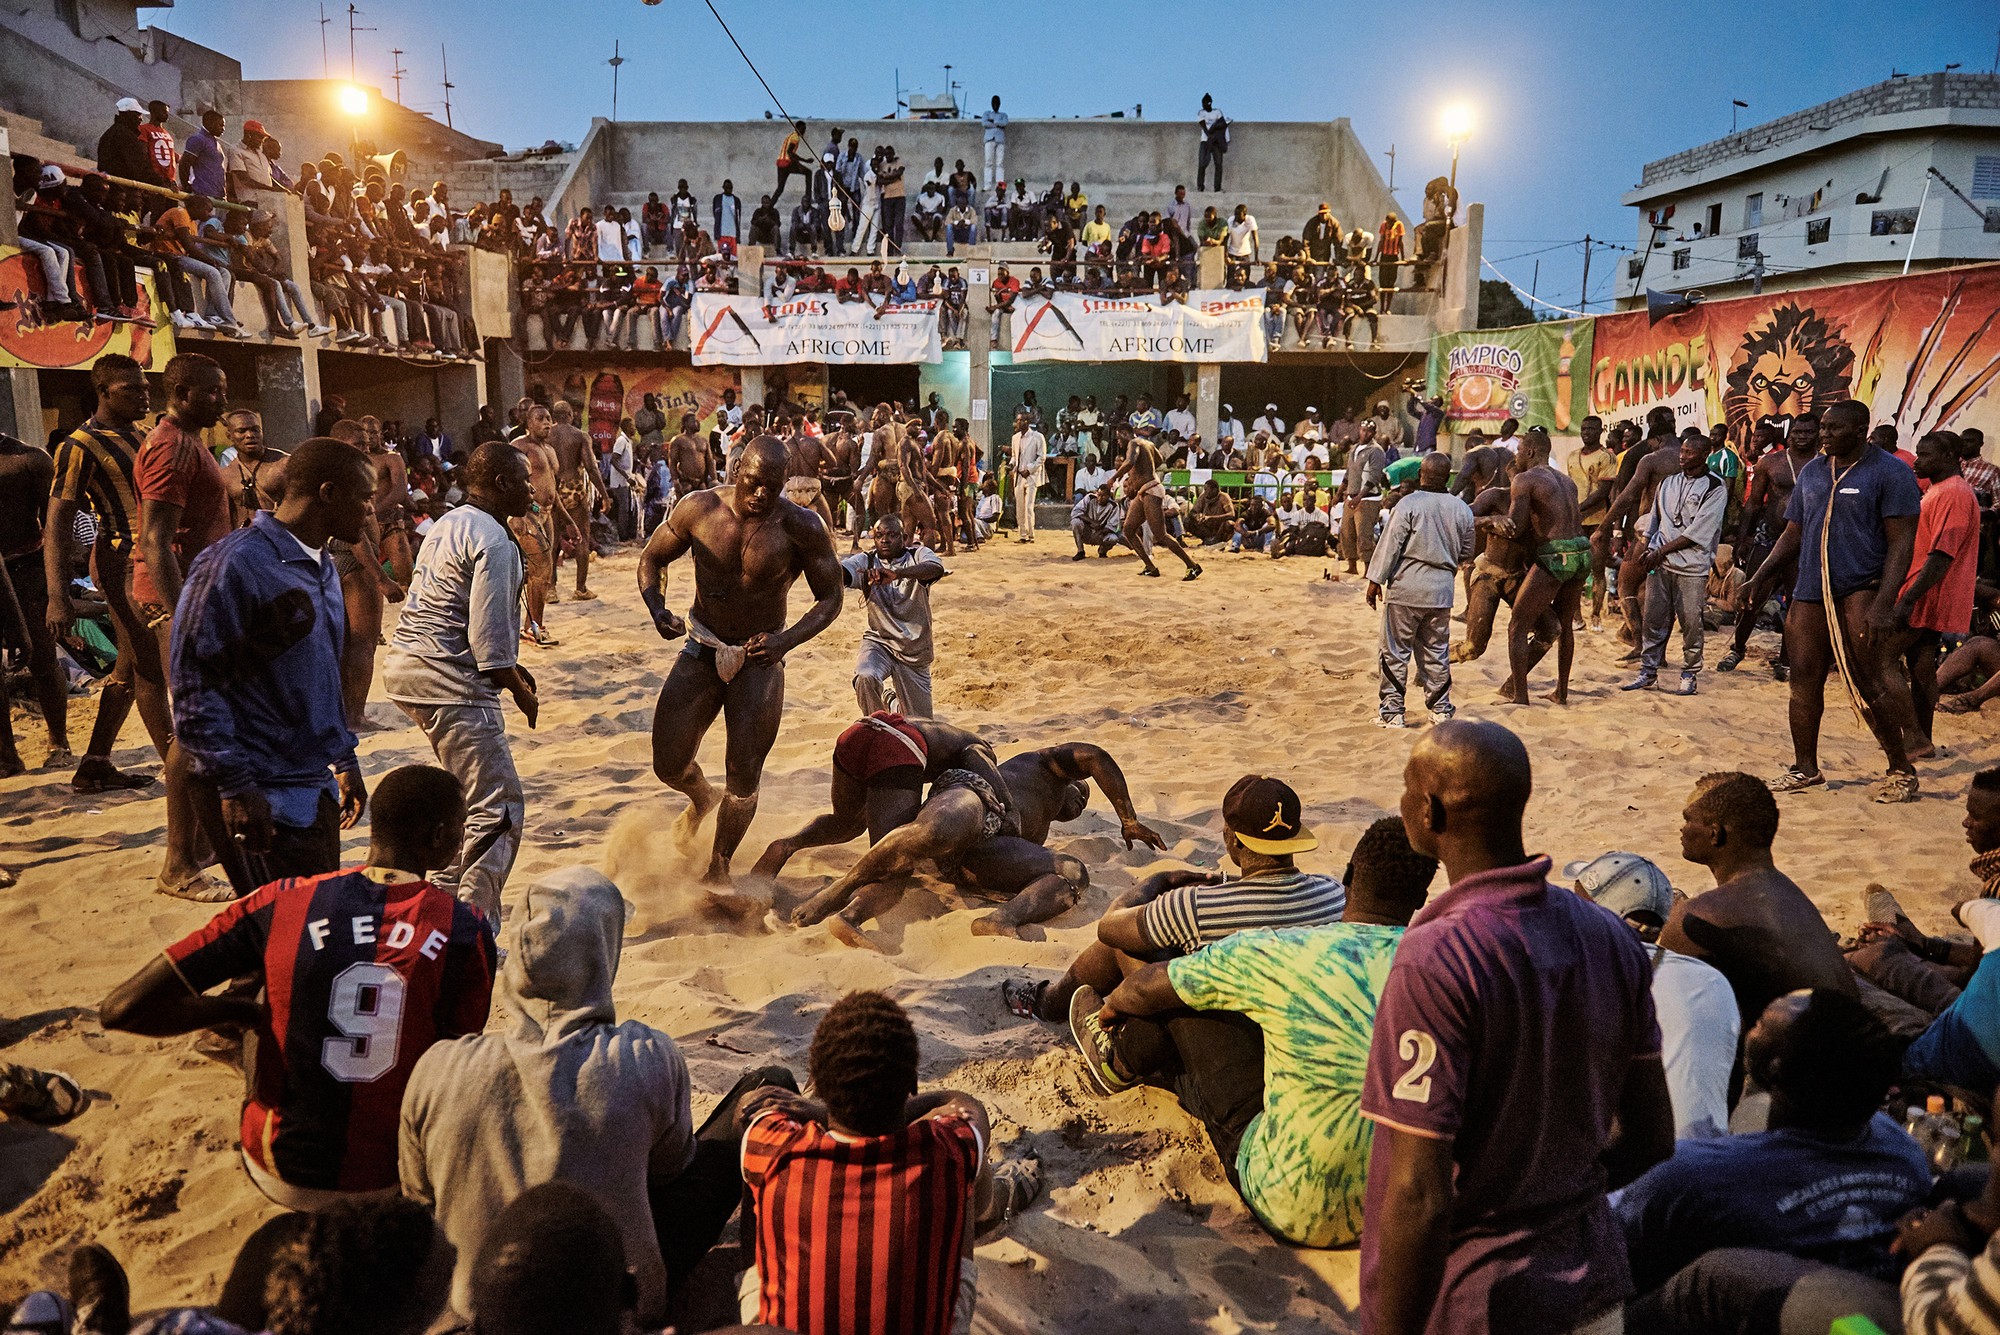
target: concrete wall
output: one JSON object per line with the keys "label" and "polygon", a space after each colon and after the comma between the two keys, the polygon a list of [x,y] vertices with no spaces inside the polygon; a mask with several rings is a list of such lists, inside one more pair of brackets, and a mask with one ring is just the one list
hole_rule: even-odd
{"label": "concrete wall", "polygon": [[76,0],[77,21],[74,27],[59,15],[55,0],[9,0],[0,11],[0,103],[43,122],[52,137],[90,149],[111,121],[113,102],[128,95],[143,102],[158,98],[179,109],[185,70],[173,57],[182,48],[203,73],[227,72],[229,77],[240,77],[240,66],[202,47],[138,25],[136,7],[130,0]]}
{"label": "concrete wall", "polygon": [[546,201],[554,197],[576,155],[572,153],[519,160],[486,159],[436,164],[433,177],[448,184],[455,207],[464,210],[476,203],[496,201],[502,189],[508,189],[517,205],[525,207],[537,196]]}
{"label": "concrete wall", "polygon": [[368,113],[352,119],[341,110],[337,98],[347,84],[339,80],[254,80],[210,81],[189,79],[185,91],[188,97],[221,110],[229,121],[228,138],[237,137],[243,119],[257,119],[282,142],[284,161],[290,165],[334,150],[349,158],[355,141],[373,144],[378,152],[403,151],[412,163],[410,184],[429,186],[440,163],[483,157],[499,149],[499,145],[452,130],[429,117],[402,107],[370,87]]}

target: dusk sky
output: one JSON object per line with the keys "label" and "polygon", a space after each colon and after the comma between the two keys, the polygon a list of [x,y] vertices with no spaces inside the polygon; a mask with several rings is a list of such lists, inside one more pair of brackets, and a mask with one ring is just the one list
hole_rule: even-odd
{"label": "dusk sky", "polygon": [[[1204,90],[1236,121],[1348,118],[1385,173],[1395,145],[1397,197],[1414,214],[1422,181],[1449,165],[1439,112],[1453,101],[1472,105],[1476,127],[1461,153],[1461,194],[1486,205],[1485,258],[1525,288],[1540,261],[1538,295],[1565,308],[1579,304],[1584,234],[1630,246],[1636,222],[1618,200],[1647,161],[1729,132],[1732,97],[1749,102],[1745,127],[1890,77],[1891,73],[1994,68],[2000,5],[1835,0],[1649,5],[1568,0],[1367,6],[1298,0],[1262,5],[1080,5],[1031,0],[949,7],[902,0],[860,0],[846,5],[773,0],[715,2],[789,111],[815,121],[887,115],[899,75],[905,89],[940,91],[947,60],[972,105],[997,92],[1015,117],[1096,115],[1141,104],[1148,119],[1193,119]],[[456,126],[512,147],[582,139],[592,115],[610,115],[612,42],[621,41],[620,119],[758,118],[772,103],[700,0],[503,3],[499,0],[371,0],[357,20],[359,79],[390,90],[390,47],[404,48],[406,104],[440,113],[440,43],[448,45]],[[319,0],[260,0],[253,8],[240,0],[179,0],[174,9],[145,11],[159,25],[239,58],[248,78],[315,77],[322,73]],[[349,69],[345,0],[328,0],[327,51],[336,77]],[[1599,253],[1590,270],[1591,308],[1608,308],[1617,253]],[[1265,232],[1294,231],[1304,220],[1265,219]]]}

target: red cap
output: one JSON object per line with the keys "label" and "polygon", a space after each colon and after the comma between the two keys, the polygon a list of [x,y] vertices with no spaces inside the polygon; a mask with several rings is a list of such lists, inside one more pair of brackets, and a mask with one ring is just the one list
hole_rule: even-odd
{"label": "red cap", "polygon": [[242,126],[242,130],[245,135],[262,135],[266,133],[260,122],[255,120],[246,120]]}

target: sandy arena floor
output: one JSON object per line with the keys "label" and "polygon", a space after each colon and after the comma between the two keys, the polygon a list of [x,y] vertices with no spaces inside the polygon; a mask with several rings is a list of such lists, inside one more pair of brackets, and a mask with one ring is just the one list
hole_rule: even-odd
{"label": "sandy arena floor", "polygon": [[[1103,799],[1050,841],[1091,866],[1087,901],[1026,941],[971,936],[976,911],[948,892],[911,894],[872,934],[883,953],[847,949],[819,930],[728,936],[693,913],[692,873],[665,834],[683,803],[650,775],[649,719],[668,656],[637,602],[630,554],[601,563],[598,601],[551,610],[561,647],[528,655],[544,691],[538,732],[508,713],[528,797],[528,835],[515,880],[576,862],[602,865],[634,905],[617,993],[622,1012],[673,1033],[693,1070],[698,1119],[747,1065],[780,1060],[803,1074],[811,1028],[827,1003],[851,988],[885,988],[912,1009],[923,1037],[925,1082],[971,1090],[993,1107],[1001,1148],[1040,1153],[1049,1191],[1003,1238],[981,1248],[980,1329],[1117,1332],[1351,1329],[1357,1256],[1286,1249],[1262,1234],[1226,1184],[1198,1126],[1161,1092],[1092,1100],[1061,1029],[1014,1020],[998,1003],[998,981],[1023,970],[1052,975],[1082,946],[1108,897],[1160,867],[1218,865],[1222,792],[1246,770],[1279,774],[1300,790],[1323,848],[1303,863],[1336,873],[1367,823],[1395,809],[1404,759],[1417,734],[1375,729],[1375,628],[1358,580],[1324,581],[1332,561],[1204,554],[1209,573],[1196,584],[1139,579],[1130,555],[1070,564],[1068,534],[1046,534],[1033,549],[1005,542],[959,558],[935,594],[938,711],[993,738],[1001,753],[1076,738],[1104,745],[1124,766],[1141,818],[1168,836],[1171,851],[1124,850]],[[152,893],[165,807],[158,794],[78,799],[57,772],[0,780],[0,862],[21,876],[0,898],[0,1057],[73,1072],[95,1104],[64,1128],[0,1123],[0,1295],[55,1282],[72,1246],[95,1238],[127,1261],[138,1307],[211,1298],[242,1237],[274,1211],[242,1176],[235,1144],[241,1077],[193,1052],[191,1038],[153,1041],[103,1033],[93,1006],[161,946],[205,922],[208,910]],[[1773,774],[1788,760],[1784,693],[1763,662],[1776,643],[1763,634],[1736,675],[1704,674],[1699,697],[1622,696],[1613,635],[1581,635],[1571,707],[1503,707],[1504,626],[1483,661],[1457,668],[1460,717],[1501,719],[1526,737],[1537,768],[1528,842],[1562,863],[1619,847],[1654,855],[1684,890],[1706,889],[1706,873],[1677,859],[1679,812],[1695,776],[1723,768]],[[1858,923],[1868,882],[1892,886],[1924,927],[1940,930],[1951,903],[1976,889],[1958,826],[1970,774],[1994,755],[1981,719],[1941,718],[1938,739],[1953,755],[1921,766],[1926,796],[1914,807],[1873,806],[1867,789],[1882,762],[1834,686],[1822,756],[1832,789],[1784,801],[1779,860],[1844,931]],[[774,837],[824,808],[831,741],[856,714],[849,678],[863,615],[853,598],[839,623],[791,658],[787,713],[740,869]],[[853,862],[859,844],[795,858],[777,905],[786,910]],[[431,756],[415,729],[399,726],[364,739],[369,775]],[[31,764],[47,750],[38,719],[17,708],[14,724]],[[156,769],[135,716],[117,761]],[[81,744],[95,705],[77,700],[70,725]],[[673,602],[685,607],[691,574],[681,566]],[[720,771],[720,724],[702,758]],[[378,700],[373,718],[401,725],[399,712]]]}

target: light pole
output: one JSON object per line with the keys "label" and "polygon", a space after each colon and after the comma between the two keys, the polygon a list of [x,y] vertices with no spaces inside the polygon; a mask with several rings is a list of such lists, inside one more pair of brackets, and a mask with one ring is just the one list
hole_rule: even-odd
{"label": "light pole", "polygon": [[1449,181],[1455,193],[1456,179],[1460,149],[1472,126],[1471,108],[1463,104],[1456,104],[1445,109],[1441,119],[1443,129],[1451,148],[1451,164]]}

